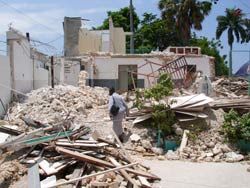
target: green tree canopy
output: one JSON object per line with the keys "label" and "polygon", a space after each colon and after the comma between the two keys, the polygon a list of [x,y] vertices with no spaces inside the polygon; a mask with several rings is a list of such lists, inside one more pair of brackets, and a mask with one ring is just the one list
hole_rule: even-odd
{"label": "green tree canopy", "polygon": [[185,45],[189,43],[188,42],[191,37],[191,29],[200,30],[202,29],[202,23],[207,15],[209,14],[212,7],[212,5],[211,1],[188,0],[160,0],[159,3],[159,9],[161,10],[162,18],[165,20],[169,23],[175,24],[176,28],[179,33],[180,37]]}
{"label": "green tree canopy", "polygon": [[166,21],[159,18],[155,15],[151,13],[143,13],[143,18],[139,27],[135,35],[135,46],[137,50],[135,51],[138,53],[148,53],[152,51],[157,49],[162,50],[166,49],[169,45],[179,45],[180,42],[175,28],[173,25],[168,25]]}
{"label": "green tree canopy", "polygon": [[[130,11],[129,7],[126,7],[122,8],[118,11],[108,11],[107,14],[108,17],[104,20],[102,25],[94,29],[102,30],[107,29],[109,29],[109,17],[111,17],[113,21],[114,26],[117,27],[122,27],[126,32],[130,31]],[[136,31],[140,22],[140,20],[136,12],[135,13],[135,9],[133,9],[134,28]]]}

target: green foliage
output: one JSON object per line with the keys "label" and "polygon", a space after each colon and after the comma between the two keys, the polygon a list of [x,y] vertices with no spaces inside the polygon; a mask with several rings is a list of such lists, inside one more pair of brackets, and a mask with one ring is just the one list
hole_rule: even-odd
{"label": "green foliage", "polygon": [[[125,30],[123,31],[130,31],[130,11],[129,7],[125,7],[123,8],[122,8],[118,11],[109,11],[107,12],[108,18],[107,18],[104,20],[102,25],[94,29],[102,30],[107,29],[109,29],[109,17],[111,17],[113,21],[114,26],[117,27],[121,27]],[[134,28],[136,31],[140,22],[139,18],[136,12],[135,13],[135,9],[133,9]]]}
{"label": "green foliage", "polygon": [[142,94],[139,89],[136,89],[135,92],[136,95],[135,106],[136,107],[139,109],[142,109],[143,105],[142,96]]}
{"label": "green foliage", "polygon": [[159,78],[158,83],[151,88],[150,89],[146,89],[145,92],[144,97],[147,99],[156,99],[154,100],[158,101],[164,97],[170,95],[173,89],[173,83],[169,75],[165,73],[163,74],[161,74]]}
{"label": "green foliage", "polygon": [[225,12],[226,12],[226,15],[224,16],[218,16],[217,19],[218,24],[216,30],[216,38],[219,39],[225,30],[227,32],[228,36],[228,43],[231,49],[234,41],[235,36],[238,43],[239,42],[247,42],[248,38],[247,33],[247,23],[245,19],[244,18],[245,15],[242,13],[240,9],[232,8],[234,9],[229,9],[227,8]]}
{"label": "green foliage", "polygon": [[229,142],[235,142],[242,139],[243,140],[250,141],[250,113],[247,113],[241,116],[236,112],[234,110],[230,110],[230,112],[224,115],[224,121],[222,129],[222,130],[224,133]]}
{"label": "green foliage", "polygon": [[197,38],[195,33],[190,41],[190,45],[193,46],[197,46],[201,48],[201,53],[206,55],[211,56],[215,58],[215,72],[216,76],[228,75],[228,68],[226,64],[226,56],[221,56],[219,50],[221,48],[223,48],[220,42],[220,41],[214,39],[210,40],[209,40],[205,37]]}
{"label": "green foliage", "polygon": [[152,116],[153,121],[152,125],[162,131],[165,135],[169,135],[173,133],[173,129],[172,126],[176,121],[174,112],[168,107],[166,105],[162,104],[158,105],[154,105],[153,107],[153,111]]}
{"label": "green foliage", "polygon": [[152,51],[153,50],[162,50],[166,49],[169,45],[179,45],[180,43],[176,30],[172,25],[168,25],[167,22],[161,19],[157,18],[157,16],[153,14],[149,13],[144,13],[143,15],[143,19],[139,28],[136,32],[135,35],[135,43],[136,53],[148,53]]}
{"label": "green foliage", "polygon": [[191,142],[195,142],[198,138],[199,133],[202,131],[200,127],[198,126],[191,125],[190,127],[193,129],[188,132],[190,133],[187,133],[187,135],[189,139]]}
{"label": "green foliage", "polygon": [[175,25],[180,37],[184,42],[184,44],[188,44],[189,40],[191,37],[191,29],[200,30],[202,29],[202,23],[207,15],[209,14],[212,7],[212,3],[210,1],[188,0],[160,0],[159,3],[159,8],[161,11],[162,18],[173,25]]}

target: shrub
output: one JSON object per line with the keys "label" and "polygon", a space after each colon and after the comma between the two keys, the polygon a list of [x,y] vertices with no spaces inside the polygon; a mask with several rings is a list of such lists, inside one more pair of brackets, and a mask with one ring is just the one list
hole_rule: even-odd
{"label": "shrub", "polygon": [[224,119],[224,121],[222,129],[228,141],[232,142],[236,142],[239,140],[241,140],[250,141],[250,113],[243,114],[241,117],[237,112],[233,111],[235,110],[230,110],[230,112],[225,114]]}

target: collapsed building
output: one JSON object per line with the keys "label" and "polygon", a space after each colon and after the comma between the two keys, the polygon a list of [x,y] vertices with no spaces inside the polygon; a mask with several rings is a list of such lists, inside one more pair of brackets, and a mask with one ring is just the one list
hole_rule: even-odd
{"label": "collapsed building", "polygon": [[[193,74],[200,71],[205,75],[212,79],[215,77],[214,58],[201,54],[201,51],[199,47],[170,47],[163,52],[153,52],[149,54],[126,54],[126,36],[131,33],[124,32],[122,28],[116,28],[113,26],[112,19],[109,20],[109,30],[89,30],[81,28],[81,18],[70,18],[66,17],[64,21],[65,41],[64,45],[65,53],[65,57],[62,59],[67,63],[63,66],[67,68],[63,71],[66,73],[76,74],[76,71],[87,71],[88,75],[87,84],[90,86],[113,87],[120,90],[126,90],[131,89],[134,79],[134,85],[139,88],[149,87],[155,83],[156,79],[159,75],[159,71],[164,67],[168,69],[169,73],[175,73],[173,80],[187,79],[189,73]],[[77,63],[75,62],[80,62],[78,68],[72,67],[70,65]],[[66,83],[73,82],[66,79]]]}
{"label": "collapsed building", "polygon": [[[134,161],[138,157],[150,157],[161,160],[186,160],[194,162],[204,161],[209,162],[238,162],[247,159],[247,155],[240,154],[237,149],[224,142],[224,137],[219,133],[225,112],[230,108],[250,110],[249,100],[245,98],[247,81],[243,80],[232,80],[218,79],[211,84],[215,92],[213,99],[203,94],[195,94],[201,78],[196,72],[200,72],[213,80],[215,76],[213,57],[202,55],[199,47],[170,47],[162,52],[153,52],[149,54],[126,54],[125,45],[125,36],[131,34],[124,32],[122,28],[114,28],[110,19],[110,30],[100,31],[91,31],[81,28],[81,18],[65,18],[64,22],[65,40],[65,56],[56,58],[54,80],[57,86],[53,89],[48,87],[51,80],[50,68],[47,63],[48,59],[45,55],[39,52],[32,52],[33,56],[36,61],[34,65],[38,72],[33,72],[33,76],[46,79],[25,79],[32,72],[28,66],[15,74],[23,79],[16,80],[17,86],[15,90],[26,93],[31,90],[36,89],[25,95],[26,99],[21,102],[13,103],[7,112],[4,121],[0,121],[1,125],[0,130],[3,139],[0,145],[0,151],[5,153],[1,156],[4,160],[10,156],[15,159],[0,164],[2,171],[0,175],[0,186],[10,185],[13,177],[15,181],[28,172],[29,183],[34,187],[53,187],[67,184],[70,187],[84,186],[95,187],[144,187],[151,187],[154,182],[161,179],[150,172],[149,168]],[[177,89],[170,98],[177,102],[170,105],[178,120],[173,126],[175,132],[181,139],[180,147],[176,151],[159,148],[157,141],[158,137],[157,132],[153,127],[144,127],[143,122],[152,118],[152,103],[157,102],[152,100],[146,101],[146,109],[139,110],[135,107],[136,97],[133,93],[129,96],[126,91],[135,88],[150,88],[156,84],[161,72],[169,73]],[[133,132],[132,136],[128,131],[127,143],[123,145],[115,135],[110,132],[112,124],[107,111],[108,91],[106,87],[114,87],[124,92],[131,113],[124,123],[125,128]],[[189,134],[189,129],[202,127],[202,125],[209,125],[208,129],[194,135]],[[163,104],[168,105],[166,98]],[[192,140],[192,136],[199,139]],[[22,37],[25,42],[28,38]],[[29,166],[28,170],[23,164]]]}

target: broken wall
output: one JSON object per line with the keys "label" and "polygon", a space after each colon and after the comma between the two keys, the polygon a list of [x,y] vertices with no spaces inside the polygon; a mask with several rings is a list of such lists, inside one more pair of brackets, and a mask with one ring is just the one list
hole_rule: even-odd
{"label": "broken wall", "polygon": [[[137,65],[137,67],[142,66],[142,68],[138,69],[138,72],[142,74],[147,74],[151,73],[153,68],[154,72],[161,67],[152,63],[152,70],[150,65],[141,66],[146,63],[145,59],[160,64],[164,63],[161,56],[153,55],[147,55],[124,55],[102,56],[95,56],[93,59],[93,64],[95,65],[94,74],[90,78],[88,82],[93,83],[92,86],[113,87],[119,90],[119,65]],[[201,71],[205,75],[211,78],[215,77],[213,73],[214,72],[211,60],[211,57],[199,55],[195,56],[191,55],[192,56],[185,56],[185,57],[189,65],[195,65],[197,71]],[[137,83],[137,87],[143,87],[147,88],[156,83],[156,79],[152,77],[148,78],[143,75],[138,75],[137,78],[138,78]],[[90,76],[91,75],[92,69],[90,65],[86,68]]]}
{"label": "broken wall", "polygon": [[[11,91],[7,88],[11,88],[11,80],[10,69],[9,58],[8,56],[4,56],[0,55],[0,98],[3,102],[5,107],[6,108],[9,103],[11,99]],[[4,109],[2,105],[0,103],[0,118],[4,113]]]}
{"label": "broken wall", "polygon": [[68,57],[69,56],[75,56],[79,55],[79,32],[82,24],[81,23],[81,17],[66,17],[65,16],[63,25],[64,31],[64,55]]}
{"label": "broken wall", "polygon": [[90,52],[97,52],[102,51],[102,32],[94,31],[89,31],[88,29],[82,28],[79,31],[79,54],[82,54]]}

